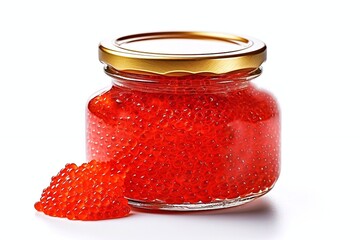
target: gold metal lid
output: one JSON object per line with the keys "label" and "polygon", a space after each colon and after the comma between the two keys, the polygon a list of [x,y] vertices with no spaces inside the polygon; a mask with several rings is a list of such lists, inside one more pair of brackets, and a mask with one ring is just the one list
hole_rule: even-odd
{"label": "gold metal lid", "polygon": [[257,69],[266,59],[266,45],[261,41],[251,38],[225,34],[204,32],[155,32],[124,36],[112,41],[104,41],[99,46],[99,58],[101,62],[114,68],[121,71],[137,71],[161,74],[186,73],[208,73],[221,74],[243,69]]}

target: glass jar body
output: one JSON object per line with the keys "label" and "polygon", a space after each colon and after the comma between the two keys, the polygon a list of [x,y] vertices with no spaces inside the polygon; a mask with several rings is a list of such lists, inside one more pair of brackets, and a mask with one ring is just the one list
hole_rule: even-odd
{"label": "glass jar body", "polygon": [[87,105],[87,161],[94,159],[101,161],[112,161],[122,171],[126,171],[125,184],[125,195],[133,206],[145,208],[172,210],[194,210],[224,208],[243,204],[268,192],[274,185],[279,176],[280,166],[280,120],[278,106],[273,96],[248,81],[250,75],[244,72],[220,75],[215,77],[204,74],[196,74],[178,77],[172,76],[120,73],[112,72],[113,84],[109,90],[103,91],[92,98]]}

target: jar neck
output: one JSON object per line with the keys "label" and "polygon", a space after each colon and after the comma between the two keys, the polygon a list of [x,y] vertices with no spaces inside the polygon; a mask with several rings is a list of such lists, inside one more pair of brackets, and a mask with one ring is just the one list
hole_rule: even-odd
{"label": "jar neck", "polygon": [[179,75],[161,75],[149,73],[119,71],[109,66],[104,66],[105,73],[111,77],[113,86],[129,88],[133,90],[148,92],[175,93],[187,94],[210,93],[217,93],[233,91],[247,87],[249,81],[259,76],[262,71],[261,67],[254,69],[245,69],[233,72],[217,75],[207,73]]}

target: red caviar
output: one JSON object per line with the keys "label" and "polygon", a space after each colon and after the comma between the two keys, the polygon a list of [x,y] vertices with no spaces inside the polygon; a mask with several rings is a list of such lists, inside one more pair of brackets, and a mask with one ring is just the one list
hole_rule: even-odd
{"label": "red caviar", "polygon": [[[195,203],[209,203],[225,199],[244,198],[267,191],[272,188],[279,175],[279,112],[276,101],[270,94],[257,88],[249,82],[239,81],[244,73],[226,74],[217,77],[204,75],[192,75],[177,77],[155,75],[123,74],[114,83],[110,90],[104,91],[89,101],[87,116],[87,152],[88,160],[95,159],[102,161],[110,161],[127,171],[124,188],[126,197],[135,201],[172,204]],[[139,79],[146,81],[156,83],[142,83]]]}
{"label": "red caviar", "polygon": [[75,164],[67,164],[56,176],[52,177],[50,185],[44,189],[40,199],[34,206],[36,210],[43,212],[50,216],[67,218],[71,220],[99,220],[123,217],[129,215],[130,208],[123,194],[123,184],[124,174],[111,163],[106,163],[95,161],[91,161],[78,166]]}

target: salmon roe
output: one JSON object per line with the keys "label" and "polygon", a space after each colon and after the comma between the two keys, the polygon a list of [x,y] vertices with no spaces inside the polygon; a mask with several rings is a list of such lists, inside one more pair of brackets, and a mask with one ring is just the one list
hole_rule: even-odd
{"label": "salmon roe", "polygon": [[127,173],[124,182],[125,195],[129,200],[146,203],[185,204],[211,203],[229,199],[241,199],[264,194],[272,188],[279,175],[280,165],[280,130],[279,111],[275,99],[267,92],[258,88],[250,82],[241,80],[247,72],[238,72],[217,76],[198,74],[179,76],[149,75],[122,73],[114,80],[111,88],[98,94],[89,101],[87,111],[87,160],[110,161],[115,163]]}
{"label": "salmon roe", "polygon": [[81,220],[85,221],[94,220],[100,220],[124,217],[130,214],[130,208],[127,201],[124,197],[123,192],[124,173],[117,169],[115,165],[111,162],[99,162],[94,160],[88,163],[84,163],[79,166],[73,163],[67,165],[56,175],[51,178],[50,185],[42,191],[40,200],[34,204],[36,210],[50,216],[66,218],[70,220]]}

